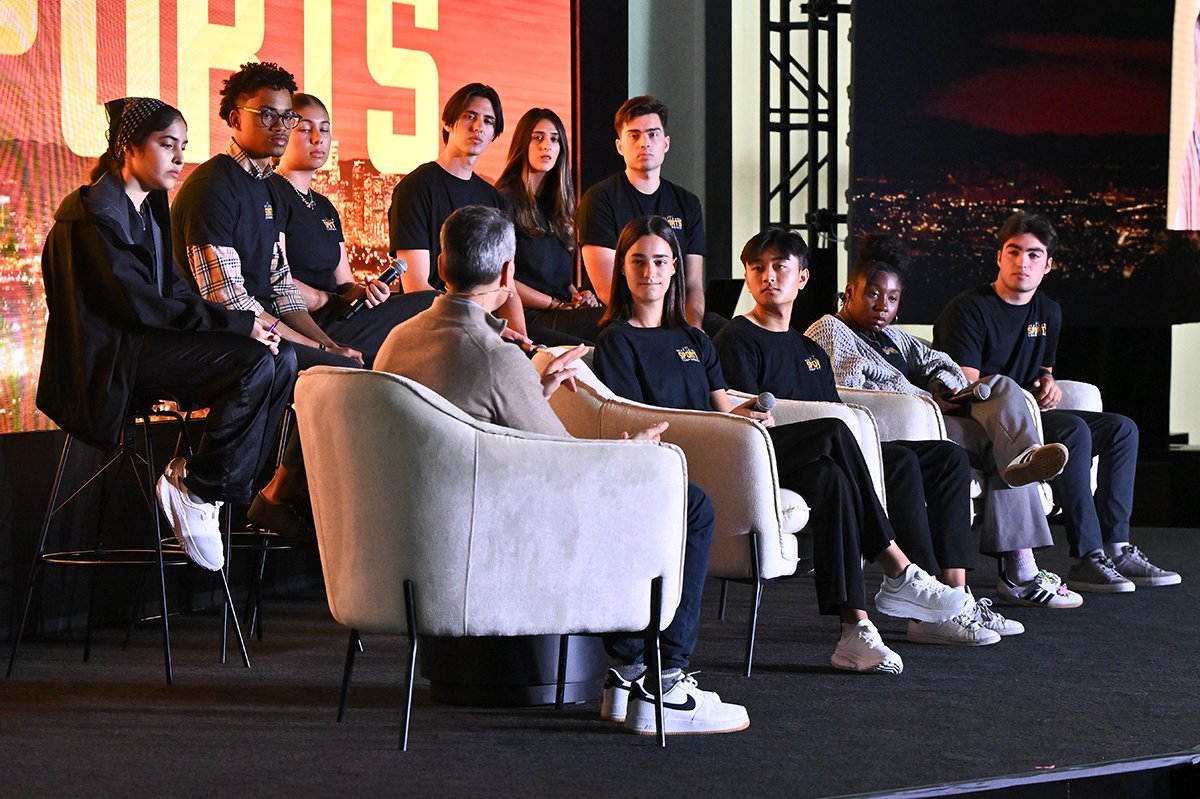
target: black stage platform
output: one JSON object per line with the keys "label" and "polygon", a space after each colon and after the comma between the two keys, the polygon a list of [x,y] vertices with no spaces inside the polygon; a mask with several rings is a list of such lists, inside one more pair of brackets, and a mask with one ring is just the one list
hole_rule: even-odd
{"label": "black stage platform", "polygon": [[[419,690],[408,754],[396,751],[403,639],[367,637],[346,723],[333,722],[345,639],[317,595],[268,598],[268,641],[253,644],[254,670],[215,664],[216,615],[200,613],[176,620],[176,686],[163,685],[156,627],[142,626],[129,652],[119,649],[123,630],[105,630],[89,664],[81,664],[82,634],[27,643],[15,678],[0,685],[0,790],[6,796],[118,794],[131,785],[173,796],[481,795],[674,796],[824,796],[886,791],[970,780],[991,788],[997,775],[1040,775],[1043,780],[1073,766],[1185,752],[1200,744],[1200,530],[1140,529],[1134,537],[1157,561],[1184,574],[1184,585],[1121,596],[1088,596],[1082,608],[1073,611],[1013,610],[1028,633],[978,650],[896,644],[907,666],[899,677],[851,675],[828,668],[837,624],[816,616],[811,581],[800,579],[767,588],[754,677],[739,676],[748,588],[734,587],[729,622],[715,621],[716,584],[709,584],[700,651],[695,659],[702,686],[748,705],[752,726],[742,734],[671,739],[665,752],[598,719],[596,703],[566,708],[477,709],[436,705]],[[970,580],[980,596],[992,595],[995,580],[988,560]],[[1065,572],[1066,558],[1062,544],[1041,557],[1045,566]],[[902,638],[904,622],[876,618],[887,639]]]}

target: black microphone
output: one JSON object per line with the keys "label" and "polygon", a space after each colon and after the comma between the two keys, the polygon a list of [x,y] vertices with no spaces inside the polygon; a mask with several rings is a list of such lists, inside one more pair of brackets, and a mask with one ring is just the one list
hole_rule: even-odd
{"label": "black microphone", "polygon": [[776,404],[776,397],[770,392],[763,392],[758,395],[753,406],[753,410],[761,412],[768,413],[773,409]]}
{"label": "black microphone", "polygon": [[[407,264],[402,258],[396,258],[393,262],[384,272],[379,275],[378,280],[383,283],[388,284],[398,276],[407,271]],[[367,292],[364,286],[363,291],[361,296],[351,302],[350,306],[347,310],[340,318],[342,320],[347,320],[353,317],[365,304]]]}
{"label": "black microphone", "polygon": [[982,383],[976,382],[968,385],[964,388],[946,397],[946,401],[952,403],[956,403],[964,401],[986,401],[990,396],[990,387]]}

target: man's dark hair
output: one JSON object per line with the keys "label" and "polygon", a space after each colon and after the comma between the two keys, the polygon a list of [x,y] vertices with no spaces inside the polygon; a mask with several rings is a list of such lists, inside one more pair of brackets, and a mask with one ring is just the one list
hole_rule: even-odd
{"label": "man's dark hair", "polygon": [[241,65],[238,71],[225,80],[220,93],[221,99],[219,114],[228,124],[231,112],[238,104],[239,98],[252,95],[265,87],[275,90],[286,90],[292,95],[298,90],[293,74],[273,62],[248,62]]}
{"label": "man's dark hair", "polygon": [[895,274],[902,287],[906,278],[911,257],[908,249],[898,237],[892,234],[883,232],[871,232],[860,235],[856,256],[848,271],[848,282],[853,283],[861,277],[867,284],[880,272]]}
{"label": "man's dark hair", "polygon": [[1017,211],[1004,222],[997,235],[997,243],[998,249],[1002,249],[1007,241],[1016,236],[1028,233],[1036,237],[1046,247],[1046,254],[1048,258],[1053,257],[1058,245],[1058,235],[1049,221],[1043,216],[1023,211]]}
{"label": "man's dark hair", "polygon": [[772,250],[785,258],[795,256],[801,268],[807,269],[809,264],[808,259],[809,251],[806,242],[798,232],[780,227],[771,227],[749,238],[741,251],[740,258],[743,264],[748,264],[760,258],[765,251]]}
{"label": "man's dark hair", "polygon": [[[503,132],[504,127],[503,114],[500,99],[495,89],[483,83],[475,82],[466,85],[457,90],[447,101],[442,112],[442,121],[444,126],[453,127],[466,109],[472,99],[478,97],[488,100],[492,107],[495,119],[493,140]],[[442,133],[443,144],[447,142],[450,134],[443,126]]]}
{"label": "man's dark hair", "polygon": [[614,117],[614,126],[618,139],[621,135],[623,127],[635,118],[651,114],[657,114],[662,124],[664,135],[666,132],[669,110],[667,106],[656,98],[650,95],[642,95],[630,98],[621,105]]}
{"label": "man's dark hair", "polygon": [[498,278],[505,263],[515,258],[515,231],[512,222],[499,210],[479,205],[469,205],[455,211],[445,220],[440,233],[441,253],[440,274],[448,286],[455,291],[461,292],[492,283]]}

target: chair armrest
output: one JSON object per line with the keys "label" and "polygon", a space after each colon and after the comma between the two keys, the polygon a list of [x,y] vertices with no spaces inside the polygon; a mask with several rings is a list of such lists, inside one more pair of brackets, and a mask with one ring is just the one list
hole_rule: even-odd
{"label": "chair armrest", "polygon": [[923,396],[884,391],[838,387],[838,393],[844,402],[857,404],[868,408],[876,420],[880,439],[884,441],[903,440],[937,440],[946,438],[946,427],[940,410],[931,398]]}
{"label": "chair armrest", "polygon": [[1063,394],[1059,407],[1065,410],[1075,410],[1099,412],[1103,412],[1103,403],[1100,390],[1096,385],[1082,381],[1068,380],[1058,380],[1057,383]]}

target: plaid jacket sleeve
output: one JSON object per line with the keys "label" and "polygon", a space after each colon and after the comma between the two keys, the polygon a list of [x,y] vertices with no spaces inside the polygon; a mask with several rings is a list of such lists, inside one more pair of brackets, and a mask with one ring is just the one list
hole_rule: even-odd
{"label": "plaid jacket sleeve", "polygon": [[257,316],[263,312],[263,306],[245,291],[240,258],[235,248],[227,246],[209,245],[193,245],[187,247],[188,264],[203,298],[234,310],[245,310],[253,312]]}

